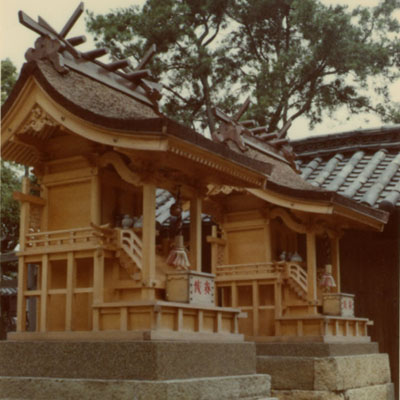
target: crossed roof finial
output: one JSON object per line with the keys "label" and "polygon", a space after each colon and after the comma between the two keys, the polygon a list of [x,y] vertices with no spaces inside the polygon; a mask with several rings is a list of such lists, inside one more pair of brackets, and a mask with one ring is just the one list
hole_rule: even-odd
{"label": "crossed roof finial", "polygon": [[[107,64],[100,62],[98,58],[108,53],[108,49],[100,48],[85,52],[78,51],[75,47],[87,41],[84,35],[67,39],[68,34],[84,11],[84,3],[81,2],[66,23],[59,33],[39,15],[37,23],[21,10],[18,14],[20,23],[40,35],[35,44],[35,48],[28,49],[25,55],[27,61],[35,61],[43,59],[48,59],[59,73],[67,73],[69,69],[74,69],[114,88],[139,99],[155,106],[160,97],[161,86],[156,83],[146,80],[151,76],[150,69],[144,69],[156,52],[156,46],[152,45],[135,68],[132,67],[131,63],[128,59],[118,60]],[[105,75],[103,68],[107,71]]]}
{"label": "crossed roof finial", "polygon": [[256,147],[251,138],[255,139],[259,142],[267,142],[271,146],[279,153],[296,169],[294,162],[294,154],[287,137],[287,133],[292,123],[291,117],[278,132],[268,133],[267,126],[257,127],[257,123],[253,120],[239,121],[250,105],[250,98],[248,97],[234,116],[230,117],[218,108],[213,108],[213,114],[222,122],[220,126],[216,131],[212,132],[212,139],[217,142],[221,143],[225,143],[229,141],[233,142],[243,152],[248,150],[248,147]]}

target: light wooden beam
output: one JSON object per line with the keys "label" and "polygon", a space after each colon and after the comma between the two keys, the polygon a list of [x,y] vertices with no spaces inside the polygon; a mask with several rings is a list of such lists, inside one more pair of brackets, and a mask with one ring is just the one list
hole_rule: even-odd
{"label": "light wooden beam", "polygon": [[270,220],[266,220],[264,225],[264,229],[265,241],[264,239],[265,247],[265,261],[267,262],[271,262],[272,260],[272,244],[271,231],[271,227]]}
{"label": "light wooden beam", "polygon": [[43,199],[37,196],[33,196],[28,194],[25,194],[21,192],[14,192],[13,194],[13,198],[18,201],[22,202],[22,203],[26,202],[39,206],[44,206],[46,203],[47,202]]}
{"label": "light wooden beam", "polygon": [[[20,215],[20,235],[19,242],[21,251],[25,250],[26,236],[27,232],[28,234],[29,226],[30,202],[22,202],[21,206]],[[22,195],[29,195],[30,189],[30,182],[28,177],[23,177],[22,182]]]}
{"label": "light wooden beam", "polygon": [[191,199],[190,204],[190,256],[191,268],[197,271],[201,272],[202,268],[202,219],[201,215],[202,211],[202,201],[200,197],[196,197]]}
{"label": "light wooden beam", "polygon": [[27,274],[26,275],[25,261],[24,257],[20,256],[18,260],[18,285],[17,308],[17,326],[16,328],[17,332],[22,332],[26,330],[26,319],[25,306],[26,302],[24,292],[26,290]]}
{"label": "light wooden beam", "polygon": [[253,336],[258,336],[259,332],[259,289],[257,280],[253,280],[252,285],[252,293],[253,313]]}
{"label": "light wooden beam", "polygon": [[143,245],[142,249],[143,259],[143,269],[142,273],[143,279],[143,283],[146,288],[142,290],[142,297],[145,299],[154,299],[155,294],[152,286],[155,281],[156,276],[155,269],[155,260],[156,220],[155,216],[156,206],[156,188],[154,184],[150,183],[143,184],[143,224],[142,237]]}
{"label": "light wooden beam", "polygon": [[316,237],[315,233],[306,233],[307,253],[307,270],[308,292],[307,297],[309,304],[309,314],[317,314],[317,309],[316,305],[317,299],[317,270],[316,247]]}
{"label": "light wooden beam", "polygon": [[335,237],[331,239],[331,251],[332,261],[331,259],[332,265],[332,274],[334,279],[336,283],[336,288],[332,288],[336,291],[334,292],[340,293],[341,289],[341,284],[340,279],[341,281],[340,266],[340,258],[339,241],[339,237]]}
{"label": "light wooden beam", "polygon": [[68,331],[72,330],[72,317],[73,301],[75,285],[75,281],[74,277],[76,272],[76,266],[73,252],[69,252],[67,256],[67,282],[66,291],[67,289],[66,298],[66,312],[65,327]]}
{"label": "light wooden beam", "polygon": [[97,175],[92,177],[91,188],[91,222],[97,225],[101,225],[101,186],[100,179],[99,175]]}
{"label": "light wooden beam", "polygon": [[40,309],[40,332],[47,332],[47,311],[48,291],[48,287],[49,265],[49,259],[48,254],[44,254],[42,257],[41,283]]}

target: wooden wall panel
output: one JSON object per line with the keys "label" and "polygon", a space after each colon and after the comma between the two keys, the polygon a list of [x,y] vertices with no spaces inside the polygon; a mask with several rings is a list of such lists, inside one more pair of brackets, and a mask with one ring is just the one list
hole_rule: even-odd
{"label": "wooden wall panel", "polygon": [[77,228],[82,227],[86,227],[90,225],[90,210],[91,184],[89,180],[86,182],[79,182],[62,185],[50,186],[48,192],[48,231],[56,230]]}
{"label": "wooden wall panel", "polygon": [[397,213],[391,216],[390,221],[383,233],[374,233],[351,231],[347,232],[340,241],[340,252],[342,292],[355,294],[355,314],[360,317],[367,317],[374,321],[374,326],[368,328],[373,341],[379,342],[380,352],[389,353],[392,377],[396,387],[397,395],[399,395],[399,292],[400,270],[400,211],[397,209]]}

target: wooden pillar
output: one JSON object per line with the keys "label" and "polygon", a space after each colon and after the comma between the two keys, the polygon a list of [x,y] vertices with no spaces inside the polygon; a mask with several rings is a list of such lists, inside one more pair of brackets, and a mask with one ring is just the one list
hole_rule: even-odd
{"label": "wooden pillar", "polygon": [[253,315],[253,336],[258,336],[259,332],[259,291],[258,282],[255,280],[253,280],[252,287],[252,295]]}
{"label": "wooden pillar", "polygon": [[270,220],[266,220],[264,225],[264,229],[265,241],[264,239],[265,247],[265,256],[266,262],[271,262],[272,260],[272,246],[271,233],[271,229]]}
{"label": "wooden pillar", "polygon": [[98,304],[103,302],[104,282],[104,253],[100,250],[96,250],[94,253],[94,265],[93,288],[93,303]]}
{"label": "wooden pillar", "polygon": [[[216,241],[211,241],[211,272],[212,274],[216,274],[217,261],[218,253],[218,245]],[[218,226],[214,225],[212,227],[211,237],[215,239],[217,238],[217,227]]]}
{"label": "wooden pillar", "polygon": [[[20,235],[19,239],[20,251],[24,251],[26,242],[26,236],[29,230],[30,208],[30,203],[23,200],[21,204],[20,215]],[[22,179],[22,193],[29,194],[30,190],[30,182],[28,177],[24,176]]]}
{"label": "wooden pillar", "polygon": [[153,286],[156,277],[155,270],[155,255],[156,233],[155,227],[156,223],[155,213],[156,207],[156,188],[154,184],[144,184],[143,189],[143,223],[142,238],[143,244],[142,248],[143,260],[143,267],[142,274],[144,287],[142,290],[142,299],[155,299],[155,292]]}
{"label": "wooden pillar", "polygon": [[47,312],[48,290],[49,264],[48,254],[44,254],[42,257],[41,280],[41,287],[40,310],[40,332],[47,332]]}
{"label": "wooden pillar", "polygon": [[238,294],[237,285],[235,281],[232,282],[231,291],[232,289],[231,295],[231,299],[232,305],[230,305],[234,308],[237,308],[238,306]]}
{"label": "wooden pillar", "polygon": [[66,315],[65,326],[67,331],[72,330],[72,318],[73,300],[75,285],[75,280],[74,278],[76,273],[75,264],[74,253],[69,251],[67,258],[67,275],[66,298]]}
{"label": "wooden pillar", "polygon": [[24,257],[20,256],[18,262],[18,283],[17,306],[17,326],[16,328],[18,332],[25,331],[26,329],[26,300],[24,294],[25,289],[26,291],[27,273],[26,275],[25,261]]}
{"label": "wooden pillar", "polygon": [[317,300],[317,271],[316,248],[316,237],[315,233],[308,232],[306,235],[307,249],[307,272],[308,290],[307,299],[309,303],[308,312],[311,314],[317,314],[317,308],[316,304]]}
{"label": "wooden pillar", "polygon": [[[103,303],[104,289],[104,252],[100,250],[95,250],[93,256],[94,263],[93,274],[93,305],[97,305]],[[100,330],[100,311],[98,308],[94,308],[92,316],[92,322],[93,330]]]}
{"label": "wooden pillar", "polygon": [[91,193],[91,222],[97,225],[101,225],[101,188],[100,179],[99,175],[96,175],[92,177]]}
{"label": "wooden pillar", "polygon": [[41,226],[43,231],[48,231],[48,212],[49,208],[48,201],[48,189],[46,186],[42,185],[41,186],[41,196],[45,201],[46,202],[45,205],[42,210],[41,219]]}
{"label": "wooden pillar", "polygon": [[280,318],[282,315],[282,285],[280,282],[276,282],[274,286],[274,290],[275,310],[275,318]]}
{"label": "wooden pillar", "polygon": [[332,288],[334,292],[339,293],[340,293],[341,289],[340,258],[339,241],[339,237],[335,237],[331,239],[331,254],[332,260],[331,258],[332,266],[332,274],[334,279],[336,283],[336,287]]}
{"label": "wooden pillar", "polygon": [[191,268],[201,273],[202,267],[202,219],[201,215],[202,209],[202,202],[201,198],[196,197],[196,198],[191,199],[190,206],[190,256]]}

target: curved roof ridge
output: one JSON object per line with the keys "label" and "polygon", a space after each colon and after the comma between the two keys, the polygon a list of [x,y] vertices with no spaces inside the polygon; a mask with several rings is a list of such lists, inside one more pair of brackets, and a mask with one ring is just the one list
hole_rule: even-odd
{"label": "curved roof ridge", "polygon": [[344,153],[353,152],[357,150],[378,150],[382,148],[389,149],[400,149],[400,124],[397,125],[383,126],[379,128],[350,131],[332,134],[321,135],[290,141],[297,156],[305,157],[328,156],[333,153],[339,152]]}

